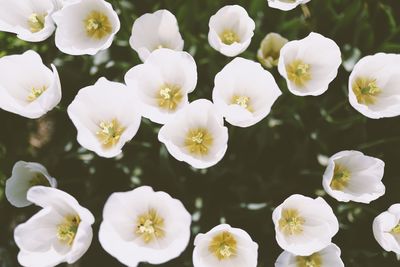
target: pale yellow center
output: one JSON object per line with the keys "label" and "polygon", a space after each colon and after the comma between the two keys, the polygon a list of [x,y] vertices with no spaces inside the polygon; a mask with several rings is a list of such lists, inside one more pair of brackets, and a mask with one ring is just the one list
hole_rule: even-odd
{"label": "pale yellow center", "polygon": [[229,45],[230,45],[236,42],[238,43],[240,42],[240,38],[236,32],[232,30],[224,30],[220,35],[221,40],[224,44]]}
{"label": "pale yellow center", "polygon": [[400,223],[396,225],[391,231],[391,233],[396,234],[400,234]]}
{"label": "pale yellow center", "polygon": [[74,240],[80,223],[81,221],[79,216],[77,215],[72,215],[65,217],[64,222],[58,225],[57,228],[57,236],[58,240],[70,246],[72,246]]}
{"label": "pale yellow center", "polygon": [[305,63],[301,60],[297,59],[290,63],[290,64],[286,65],[286,69],[287,75],[289,80],[299,87],[303,87],[305,86],[307,82],[311,80],[311,67],[310,65]]}
{"label": "pale yellow center", "polygon": [[148,243],[153,241],[159,239],[163,238],[165,236],[164,225],[164,219],[159,215],[155,209],[150,209],[148,212],[143,214],[138,217],[137,222],[135,233],[141,237],[145,243]]}
{"label": "pale yellow center", "polygon": [[96,132],[97,137],[105,148],[110,148],[117,144],[122,134],[125,130],[125,127],[124,127],[120,124],[118,120],[114,119],[110,121],[104,121],[100,122],[99,126],[100,130]]}
{"label": "pale yellow center", "polygon": [[302,233],[303,231],[303,226],[305,222],[305,219],[299,215],[299,212],[295,209],[283,209],[281,214],[281,218],[278,223],[279,223],[279,229],[286,235],[297,235]]}
{"label": "pale yellow center", "polygon": [[237,255],[237,242],[235,237],[230,233],[226,231],[223,232],[214,236],[211,241],[209,245],[209,251],[214,254],[215,257],[219,260],[223,260],[231,258]]}
{"label": "pale yellow center", "polygon": [[91,11],[88,15],[84,21],[84,25],[86,32],[87,35],[91,38],[100,40],[107,36],[111,34],[112,30],[112,25],[107,15],[101,12],[95,11]]}
{"label": "pale yellow center", "polygon": [[330,184],[330,187],[335,190],[342,190],[347,187],[351,176],[350,175],[350,171],[346,168],[338,164],[335,164],[334,172],[333,175],[332,180]]}
{"label": "pale yellow center", "polygon": [[203,156],[208,154],[211,146],[212,146],[213,142],[213,138],[212,136],[207,129],[201,128],[197,128],[199,129],[193,129],[189,130],[186,136],[185,142],[185,146],[191,154],[193,154],[197,156]]}
{"label": "pale yellow center", "polygon": [[299,267],[321,267],[322,265],[322,258],[320,254],[319,253],[315,253],[309,256],[296,256],[296,266]]}
{"label": "pale yellow center", "polygon": [[34,33],[41,31],[45,26],[45,18],[47,15],[47,13],[41,14],[33,13],[29,16],[28,21],[28,25],[31,32]]}
{"label": "pale yellow center", "polygon": [[353,81],[352,89],[357,99],[358,103],[366,105],[371,105],[375,103],[376,102],[376,98],[382,91],[382,89],[378,87],[375,79],[363,78],[357,78],[354,83]]}
{"label": "pale yellow center", "polygon": [[251,112],[253,112],[253,109],[250,104],[250,97],[241,95],[234,95],[232,98],[231,103],[234,104],[238,105],[245,109],[246,109]]}
{"label": "pale yellow center", "polygon": [[28,95],[27,99],[29,102],[33,102],[34,101],[42,95],[48,88],[47,86],[41,86],[43,87],[36,88],[32,88],[29,95]]}
{"label": "pale yellow center", "polygon": [[159,107],[172,111],[176,110],[177,106],[181,103],[183,96],[181,92],[181,87],[176,85],[168,84],[164,84],[159,90],[156,97]]}

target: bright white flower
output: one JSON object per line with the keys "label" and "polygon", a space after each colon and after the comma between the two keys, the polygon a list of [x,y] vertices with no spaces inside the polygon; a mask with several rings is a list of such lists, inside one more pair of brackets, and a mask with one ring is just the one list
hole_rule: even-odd
{"label": "bright white flower", "polygon": [[56,187],[57,183],[56,179],[50,176],[46,168],[42,165],[38,163],[18,161],[13,168],[11,177],[6,181],[5,189],[5,193],[6,197],[10,203],[14,206],[19,207],[25,207],[33,204],[27,200],[27,193],[30,188],[34,186],[40,185],[52,187]]}
{"label": "bright white flower", "polygon": [[288,42],[288,40],[280,35],[281,34],[273,33],[274,32],[267,34],[262,41],[260,45],[260,47],[257,54],[257,57],[261,64],[265,67],[269,69],[271,69],[276,66],[278,65],[280,55],[280,51],[283,46]]}
{"label": "bright white flower", "polygon": [[285,11],[291,10],[295,8],[299,5],[308,3],[308,2],[312,0],[268,0],[268,3],[269,7],[279,9]]}
{"label": "bright white flower", "polygon": [[185,52],[180,52],[167,49],[158,49],[150,55],[144,64],[138,65],[129,70],[125,76],[125,81],[129,88],[135,91],[140,101],[143,116],[157,123],[164,124],[178,111],[188,104],[188,93],[190,93],[195,89],[197,82],[197,69],[196,64],[191,55]]}
{"label": "bright white flower", "polygon": [[188,244],[190,237],[191,216],[180,201],[171,197],[170,195],[164,192],[154,192],[152,188],[147,186],[142,186],[131,191],[125,192],[113,193],[106,202],[103,212],[103,221],[101,224],[99,234],[99,240],[103,248],[110,254],[124,264],[131,267],[136,267],[141,262],[148,262],[152,264],[161,264],[177,257],[184,251]]}
{"label": "bright white flower", "polygon": [[382,213],[374,219],[373,224],[373,233],[375,238],[380,245],[385,250],[389,252],[395,252],[396,254],[400,254],[400,204],[394,204],[386,211]]}
{"label": "bright white flower", "polygon": [[276,262],[274,267],[344,267],[344,264],[340,257],[341,251],[339,247],[332,243],[320,251],[316,252],[309,256],[297,256],[287,251],[281,253]]}
{"label": "bright white flower", "polygon": [[210,18],[208,40],[211,47],[228,57],[233,57],[245,51],[248,47],[254,34],[255,27],[255,23],[249,16],[246,10],[242,7],[238,5],[229,5],[222,8],[214,15]]}
{"label": "bright white flower", "polygon": [[323,94],[327,90],[329,85],[337,75],[338,69],[341,64],[341,54],[340,49],[334,41],[319,34],[312,32],[305,38],[301,40],[290,41],[281,49],[278,67],[279,73],[286,79],[289,91],[298,96],[306,96],[310,95],[315,96]]}
{"label": "bright white flower", "polygon": [[241,127],[247,127],[255,124],[267,116],[270,112],[272,106],[277,99],[282,94],[272,75],[262,67],[259,63],[238,57],[225,66],[215,77],[215,85],[213,91],[213,101],[222,114],[230,124]]}
{"label": "bright white flower", "polygon": [[94,55],[99,51],[107,49],[111,46],[114,36],[120,30],[120,24],[118,16],[109,3],[103,0],[79,0],[75,1],[70,1],[59,11],[53,14],[53,18],[57,26],[55,41],[56,46],[64,53],[72,55],[85,55],[83,54]]}
{"label": "bright white flower", "polygon": [[323,177],[323,187],[328,194],[339,201],[347,202],[352,201],[364,203],[369,203],[385,194],[385,187],[381,180],[382,180],[384,172],[384,162],[377,158],[366,156],[362,153],[358,151],[343,151],[334,155],[329,159],[329,163]]}
{"label": "bright white flower", "polygon": [[319,197],[315,199],[295,194],[288,198],[274,210],[272,215],[276,233],[276,239],[281,248],[294,254],[301,256],[308,256],[323,249],[329,245],[333,236],[339,231],[339,224],[337,219],[331,208],[324,199]]}
{"label": "bright white flower", "polygon": [[0,58],[0,108],[5,110],[28,118],[35,119],[40,117],[55,107],[61,101],[61,87],[58,72],[53,64],[51,70],[44,65],[40,56],[35,52],[30,50],[21,55],[11,55]]}
{"label": "bright white flower", "polygon": [[184,42],[179,31],[178,23],[176,18],[169,10],[159,10],[153,13],[148,13],[143,15],[137,19],[135,21],[132,28],[132,33],[129,42],[131,46],[138,54],[143,63],[152,52],[160,48],[166,48],[178,51],[182,51],[184,46]]}
{"label": "bright white flower", "polygon": [[22,266],[33,267],[52,267],[64,262],[71,264],[75,262],[82,257],[89,247],[92,240],[92,230],[91,226],[94,222],[94,218],[90,211],[80,205],[74,197],[60,190],[53,188],[41,186],[34,186],[28,192],[27,197],[29,201],[43,208],[26,222],[17,226],[14,232],[14,238],[17,245],[20,249],[18,256],[18,261]]}
{"label": "bright white flower", "polygon": [[105,78],[101,78],[92,86],[82,88],[68,108],[68,114],[77,129],[78,133],[77,139],[80,145],[102,157],[111,158],[120,154],[125,143],[130,141],[136,134],[140,126],[141,118],[136,103],[134,94],[123,84],[109,81]]}
{"label": "bright white flower", "polygon": [[217,111],[214,105],[209,101],[204,99],[200,99],[189,104],[175,115],[174,119],[166,123],[159,131],[158,138],[166,147],[170,154],[178,160],[186,162],[195,168],[207,168],[216,164],[222,159],[227,149],[228,131],[224,126],[223,117]]}
{"label": "bright white flower", "polygon": [[215,267],[222,266],[220,267],[236,266],[257,267],[258,246],[244,230],[237,228],[232,228],[230,225],[222,224],[215,227],[205,234],[198,234],[195,239],[194,243],[195,247],[193,253],[193,263],[194,267]]}
{"label": "bright white flower", "polygon": [[391,54],[380,53],[362,58],[354,67],[349,79],[349,99],[350,103],[354,108],[365,116],[374,119],[397,116],[400,115],[400,55],[396,54]]}

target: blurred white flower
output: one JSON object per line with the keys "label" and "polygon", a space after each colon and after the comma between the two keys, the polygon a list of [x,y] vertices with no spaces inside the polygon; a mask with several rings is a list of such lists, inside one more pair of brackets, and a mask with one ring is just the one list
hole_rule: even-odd
{"label": "blurred white flower", "polygon": [[217,111],[214,105],[210,101],[203,99],[192,102],[176,114],[174,118],[165,124],[159,131],[158,138],[166,147],[170,154],[178,160],[186,162],[195,168],[207,168],[216,164],[222,159],[227,149],[228,131],[224,126],[223,117]]}
{"label": "blurred white flower", "polygon": [[390,252],[394,252],[399,255],[400,253],[400,204],[394,204],[386,211],[382,213],[375,218],[373,222],[373,233],[376,240],[384,250]]}
{"label": "blurred white flower", "polygon": [[36,52],[29,50],[23,54],[6,56],[0,58],[0,108],[5,110],[28,118],[35,119],[40,117],[55,107],[61,101],[61,88],[60,81],[57,70],[52,64],[52,71],[44,65],[41,58]]}
{"label": "blurred white flower", "polygon": [[118,16],[109,3],[103,0],[78,0],[74,1],[70,1],[59,11],[53,14],[53,18],[57,26],[55,37],[55,44],[64,53],[72,55],[85,55],[83,54],[94,55],[99,51],[107,49],[111,46],[114,36],[120,30],[120,24]]}
{"label": "blurred white flower", "polygon": [[220,267],[236,266],[257,267],[258,250],[258,246],[244,230],[237,228],[232,228],[230,225],[222,224],[215,227],[206,233],[197,235],[194,242],[195,247],[193,253],[193,263],[194,267],[215,267],[222,266]]}
{"label": "blurred white flower", "polygon": [[272,215],[276,233],[276,239],[281,248],[298,256],[309,256],[323,249],[329,245],[333,236],[339,231],[339,224],[337,219],[331,208],[324,199],[319,197],[315,199],[295,194],[288,198],[274,210]]}
{"label": "blurred white flower", "polygon": [[329,159],[329,163],[323,177],[323,187],[328,194],[339,201],[347,202],[352,201],[364,203],[369,203],[385,194],[385,187],[381,180],[382,180],[384,172],[384,162],[377,158],[366,156],[362,153],[358,151],[343,151],[334,155]]}
{"label": "blurred white flower", "polygon": [[141,118],[136,102],[134,94],[123,84],[109,81],[105,78],[101,78],[92,86],[82,88],[68,108],[68,114],[77,129],[78,133],[77,139],[80,145],[102,157],[111,158],[120,154],[125,143],[130,141],[136,134],[140,126]]}
{"label": "blurred white flower", "polygon": [[135,21],[132,28],[132,33],[129,41],[130,45],[138,54],[143,63],[152,52],[160,48],[166,48],[178,51],[182,51],[184,46],[184,42],[179,31],[178,23],[176,18],[169,10],[159,10],[153,13],[148,13],[143,15],[137,19]]}
{"label": "blurred white flower", "polygon": [[253,61],[238,57],[233,60],[222,69],[215,77],[215,85],[213,91],[213,101],[217,108],[230,124],[241,127],[248,127],[253,125],[265,118],[270,112],[272,106],[277,99],[281,95],[281,91],[275,81],[274,77],[259,64]]}
{"label": "blurred white flower", "polygon": [[17,245],[20,249],[18,256],[18,261],[22,266],[33,267],[52,267],[64,262],[71,264],[75,262],[82,257],[89,247],[92,240],[92,230],[91,226],[94,222],[94,218],[90,211],[83,207],[70,195],[60,190],[51,187],[35,186],[28,191],[27,197],[29,201],[43,208],[26,222],[17,226],[14,232],[14,238]]}
{"label": "blurred white flower", "polygon": [[147,118],[157,123],[165,124],[176,112],[180,110],[189,103],[188,98],[188,93],[190,93],[195,89],[197,82],[197,69],[196,64],[191,55],[185,52],[175,51],[168,49],[158,49],[151,54],[147,59],[144,64],[138,65],[129,70],[125,76],[125,81],[129,89],[135,91],[141,105],[142,115]]}
{"label": "blurred white flower", "polygon": [[265,67],[269,69],[270,69],[278,65],[280,55],[280,51],[283,46],[288,42],[288,40],[280,35],[281,34],[273,33],[274,32],[267,34],[262,41],[260,45],[260,47],[257,54],[257,57],[261,64]]}
{"label": "blurred white flower", "polygon": [[191,216],[180,201],[171,197],[170,195],[164,192],[154,192],[152,188],[147,186],[142,186],[131,191],[114,193],[109,198],[104,206],[103,215],[103,221],[101,224],[99,234],[99,240],[103,248],[110,254],[124,264],[131,267],[136,267],[141,262],[148,262],[152,264],[161,264],[177,257],[184,251],[188,244],[190,237]]}
{"label": "blurred white flower", "polygon": [[299,5],[308,3],[308,2],[312,0],[268,0],[268,3],[269,7],[279,9],[285,11],[291,10],[295,8]]}
{"label": "blurred white flower", "polygon": [[334,41],[319,34],[312,32],[306,38],[289,42],[281,49],[278,67],[279,73],[286,79],[289,91],[298,96],[306,96],[310,95],[315,96],[323,94],[328,89],[329,85],[337,75],[338,69],[341,64],[341,54],[340,49]]}
{"label": "blurred white flower", "polygon": [[276,262],[274,267],[344,267],[344,264],[340,257],[341,251],[339,247],[332,243],[320,251],[316,252],[309,256],[297,256],[287,251],[281,253]]}
{"label": "blurred white flower", "polygon": [[27,192],[31,187],[39,185],[52,187],[56,187],[57,183],[56,179],[50,176],[46,168],[42,165],[38,163],[30,162],[19,161],[15,163],[13,168],[11,177],[6,181],[5,188],[5,193],[6,197],[10,203],[14,206],[19,207],[25,207],[33,204],[27,200]]}
{"label": "blurred white flower", "polygon": [[249,16],[246,10],[242,7],[238,5],[229,5],[222,8],[214,15],[210,18],[208,40],[211,47],[228,57],[233,57],[245,51],[248,47],[254,34],[255,27],[255,23]]}
{"label": "blurred white flower", "polygon": [[400,115],[400,55],[396,54],[391,54],[380,53],[362,58],[354,67],[349,79],[349,99],[350,103],[354,108],[365,116],[374,119],[397,116]]}

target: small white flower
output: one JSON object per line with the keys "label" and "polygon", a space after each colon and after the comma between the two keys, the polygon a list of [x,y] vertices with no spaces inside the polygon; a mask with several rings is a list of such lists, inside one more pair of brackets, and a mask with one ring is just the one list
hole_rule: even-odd
{"label": "small white flower", "polygon": [[158,49],[151,54],[147,59],[144,64],[138,65],[129,70],[125,76],[125,81],[129,88],[135,91],[141,105],[142,115],[147,118],[157,123],[164,124],[178,111],[188,104],[188,93],[190,93],[195,89],[197,82],[197,69],[196,64],[192,56],[185,52],[175,51],[168,49]]}
{"label": "small white flower", "polygon": [[39,55],[35,52],[31,50],[21,55],[11,55],[0,58],[0,108],[5,110],[28,118],[35,119],[41,117],[56,106],[61,101],[61,87],[58,73],[54,65],[52,65],[52,71],[44,65]]}
{"label": "small white flower", "polygon": [[207,168],[216,164],[222,159],[227,149],[228,131],[224,126],[223,117],[217,111],[214,105],[210,101],[203,99],[192,102],[176,114],[174,118],[165,124],[159,131],[158,138],[164,144],[171,155],[180,161],[185,161],[195,168]]}
{"label": "small white flower", "polygon": [[6,181],[5,189],[5,193],[6,197],[10,203],[14,206],[19,207],[25,207],[33,204],[27,200],[27,193],[30,188],[34,186],[40,185],[52,187],[56,187],[57,183],[56,179],[50,176],[46,168],[42,165],[38,163],[30,162],[18,161],[13,168],[11,177]]}
{"label": "small white flower", "polygon": [[160,48],[166,48],[178,51],[182,51],[184,46],[184,42],[179,31],[178,23],[176,18],[169,10],[159,10],[153,13],[148,13],[143,15],[137,19],[135,21],[132,28],[132,33],[129,41],[130,45],[138,54],[143,63],[152,52]]}
{"label": "small white flower", "polygon": [[64,262],[71,264],[75,262],[82,257],[89,247],[91,243],[93,234],[91,226],[94,222],[94,218],[90,211],[80,205],[74,197],[60,190],[54,188],[39,186],[34,186],[28,192],[27,197],[29,201],[43,208],[26,222],[17,226],[14,232],[14,238],[17,245],[20,249],[18,256],[18,261],[22,266],[33,267],[52,267]]}
{"label": "small white flower", "polygon": [[299,5],[308,3],[308,2],[312,0],[268,0],[268,3],[269,7],[279,9],[285,11],[291,10],[295,8]]}
{"label": "small white flower", "polygon": [[280,55],[280,51],[283,46],[288,42],[288,40],[280,35],[281,34],[273,33],[274,32],[267,34],[262,41],[260,45],[260,47],[257,54],[257,57],[261,64],[265,67],[269,69],[271,69],[276,66],[278,65]]}
{"label": "small white flower", "polygon": [[365,116],[374,119],[392,117],[400,115],[400,55],[396,54],[391,54],[380,53],[362,58],[354,67],[349,79],[349,99],[350,103],[354,108]]}
{"label": "small white flower", "polygon": [[213,101],[222,114],[230,124],[241,127],[248,127],[253,125],[265,118],[270,112],[272,106],[277,99],[282,94],[272,75],[262,67],[259,63],[238,57],[225,66],[215,77],[215,85],[213,91]]}
{"label": "small white flower", "polygon": [[385,194],[385,187],[381,180],[382,180],[384,172],[384,162],[377,158],[366,156],[362,153],[358,151],[343,151],[334,155],[329,159],[329,163],[323,177],[323,187],[328,194],[339,201],[347,202],[352,201],[364,203],[369,203]]}
{"label": "small white flower", "polygon": [[340,49],[334,41],[319,34],[312,32],[306,38],[289,42],[281,49],[278,67],[279,73],[286,79],[289,91],[298,96],[306,96],[310,95],[315,96],[323,94],[328,89],[329,85],[337,75],[338,69],[341,64],[341,54]]}
{"label": "small white flower", "polygon": [[109,81],[105,78],[101,78],[92,86],[82,88],[68,108],[68,114],[77,129],[78,133],[77,139],[80,145],[89,150],[93,151],[100,156],[108,158],[114,157],[120,154],[125,143],[130,141],[136,134],[140,126],[141,118],[136,103],[134,94],[123,84]]}
{"label": "small white flower", "polygon": [[339,224],[337,219],[331,208],[324,199],[319,197],[315,199],[295,194],[288,198],[274,210],[272,215],[276,233],[276,239],[281,248],[294,254],[301,256],[308,256],[323,249],[329,245],[333,236],[339,231]]}
{"label": "small white flower", "polygon": [[309,256],[297,256],[287,251],[281,253],[276,262],[274,267],[344,267],[344,264],[340,257],[341,251],[339,247],[332,243],[320,251],[316,252]]}
{"label": "small white flower", "polygon": [[114,193],[109,198],[104,206],[103,215],[103,221],[101,224],[99,234],[99,240],[103,248],[110,254],[124,264],[131,267],[136,267],[141,262],[148,262],[152,264],[159,264],[164,263],[177,257],[184,251],[188,244],[190,237],[191,216],[180,201],[171,197],[170,195],[164,192],[154,192],[152,188],[147,186],[142,186],[131,191]]}
{"label": "small white flower", "polygon": [[53,18],[57,26],[55,41],[56,46],[64,53],[72,55],[85,55],[83,54],[94,55],[99,51],[107,49],[111,46],[114,36],[120,30],[120,24],[118,16],[109,3],[103,0],[79,0],[75,1],[70,1],[59,11],[53,14]]}
{"label": "small white flower", "polygon": [[193,253],[193,263],[194,267],[215,267],[222,266],[220,267],[236,266],[257,267],[258,246],[244,230],[237,228],[232,228],[230,225],[222,224],[215,227],[205,234],[198,234],[195,239],[194,243],[195,247]]}
{"label": "small white flower", "polygon": [[255,23],[249,16],[246,10],[242,7],[238,5],[229,5],[222,8],[214,15],[210,18],[208,40],[211,47],[228,57],[233,57],[245,51],[248,47],[254,34],[255,27]]}
{"label": "small white flower", "polygon": [[391,252],[395,252],[396,254],[400,254],[400,204],[394,204],[386,211],[382,213],[375,218],[373,222],[373,232],[374,236],[377,241],[385,251]]}

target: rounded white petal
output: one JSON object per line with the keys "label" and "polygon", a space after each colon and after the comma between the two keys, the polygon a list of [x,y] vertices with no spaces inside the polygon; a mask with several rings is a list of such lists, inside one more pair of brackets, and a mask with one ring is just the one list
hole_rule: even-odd
{"label": "rounded white petal", "polygon": [[375,218],[373,222],[373,233],[376,240],[380,245],[383,249],[389,252],[395,252],[396,254],[400,254],[400,237],[399,233],[392,232],[394,231],[392,230],[400,224],[400,204],[393,204],[389,209],[389,210],[382,213]]}
{"label": "rounded white petal", "polygon": [[312,0],[296,0],[292,1],[284,0],[268,0],[268,3],[269,7],[279,9],[284,11],[288,11],[293,9],[297,7],[299,5],[308,3],[308,2]]}

